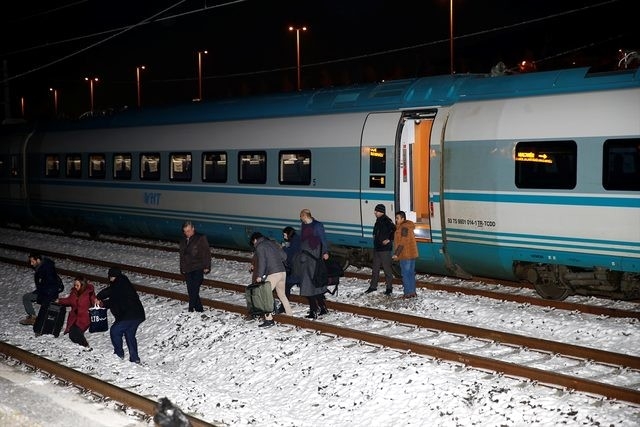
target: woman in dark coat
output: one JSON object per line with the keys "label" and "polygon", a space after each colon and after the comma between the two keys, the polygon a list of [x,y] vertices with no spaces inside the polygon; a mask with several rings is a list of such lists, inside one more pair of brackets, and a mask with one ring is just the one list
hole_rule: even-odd
{"label": "woman in dark coat", "polygon": [[88,348],[89,344],[84,335],[90,325],[90,320],[89,309],[94,305],[95,299],[95,295],[94,286],[83,277],[79,276],[74,279],[73,286],[70,293],[67,297],[56,300],[57,303],[63,305],[71,307],[67,320],[65,331],[64,333],[69,335],[70,340],[75,343]]}
{"label": "woman in dark coat", "polygon": [[[291,289],[295,286],[300,284],[300,278],[294,274],[292,268],[295,256],[301,251],[301,239],[299,233],[298,235],[293,227],[288,226],[283,229],[283,236],[284,242],[283,249],[287,255],[286,268],[287,276],[286,281],[285,293],[288,299],[291,294]],[[279,313],[284,313],[284,307],[281,305],[278,310]]]}

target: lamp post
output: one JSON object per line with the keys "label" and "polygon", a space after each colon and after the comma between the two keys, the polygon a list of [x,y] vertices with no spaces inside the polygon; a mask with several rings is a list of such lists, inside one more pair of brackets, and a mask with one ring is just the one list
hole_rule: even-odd
{"label": "lamp post", "polygon": [[140,74],[141,70],[145,70],[147,68],[143,65],[136,67],[136,72],[137,92],[137,102],[138,108],[141,108],[141,93]]}
{"label": "lamp post", "polygon": [[453,1],[455,0],[450,0],[450,17],[449,15],[450,33],[450,72],[452,75],[455,73],[454,66],[454,49],[453,45],[454,41],[453,32]]}
{"label": "lamp post", "polygon": [[98,82],[100,80],[96,77],[90,78],[89,77],[85,77],[85,81],[89,81],[90,91],[90,110],[93,114],[94,108],[94,82]]}
{"label": "lamp post", "polygon": [[54,114],[56,118],[58,115],[58,93],[57,89],[51,88],[48,90],[53,93],[54,107]]}
{"label": "lamp post", "polygon": [[301,89],[301,71],[300,48],[300,31],[307,31],[307,26],[300,27],[296,27],[290,26],[289,31],[296,31],[296,46],[297,68],[297,90],[300,91]]}
{"label": "lamp post", "polygon": [[198,99],[196,100],[200,101],[203,99],[202,92],[202,55],[205,55],[209,52],[206,50],[202,51],[198,51],[197,53],[198,65]]}

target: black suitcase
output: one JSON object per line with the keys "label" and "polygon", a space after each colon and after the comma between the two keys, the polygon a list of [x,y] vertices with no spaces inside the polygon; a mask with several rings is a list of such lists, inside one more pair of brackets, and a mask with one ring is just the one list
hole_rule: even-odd
{"label": "black suitcase", "polygon": [[63,327],[66,315],[66,306],[61,305],[54,303],[47,305],[41,305],[39,310],[33,327],[34,331],[37,335],[47,334],[51,334],[58,337]]}

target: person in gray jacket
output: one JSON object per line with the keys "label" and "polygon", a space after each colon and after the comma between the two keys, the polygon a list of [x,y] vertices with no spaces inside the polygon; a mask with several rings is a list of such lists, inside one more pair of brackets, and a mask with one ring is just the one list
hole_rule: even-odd
{"label": "person in gray jacket", "polygon": [[[265,237],[259,232],[254,232],[250,238],[250,244],[254,247],[255,253],[256,265],[254,271],[256,282],[270,281],[271,289],[275,289],[276,293],[282,304],[287,315],[292,315],[292,311],[286,293],[286,272],[285,263],[287,258],[286,254],[279,244]],[[264,322],[258,327],[268,327],[274,325],[272,313],[266,313]]]}

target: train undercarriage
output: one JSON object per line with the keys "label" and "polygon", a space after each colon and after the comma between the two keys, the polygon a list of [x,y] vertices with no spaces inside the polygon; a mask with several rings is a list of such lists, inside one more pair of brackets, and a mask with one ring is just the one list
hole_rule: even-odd
{"label": "train undercarriage", "polygon": [[569,266],[538,263],[516,262],[514,266],[514,272],[518,279],[532,284],[539,295],[544,298],[556,300],[563,300],[571,295],[600,296],[622,300],[631,300],[640,298],[640,274],[636,274],[600,268],[587,269]]}

